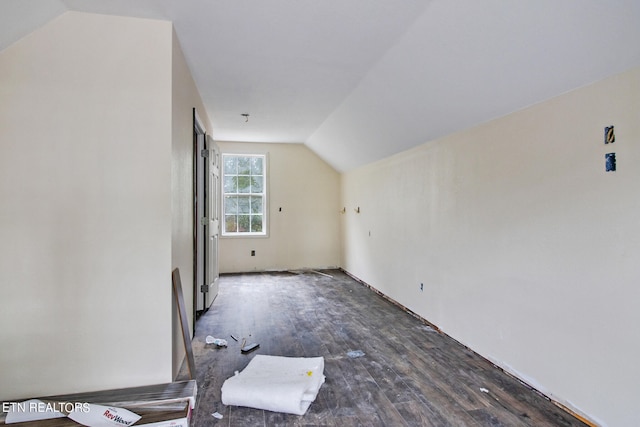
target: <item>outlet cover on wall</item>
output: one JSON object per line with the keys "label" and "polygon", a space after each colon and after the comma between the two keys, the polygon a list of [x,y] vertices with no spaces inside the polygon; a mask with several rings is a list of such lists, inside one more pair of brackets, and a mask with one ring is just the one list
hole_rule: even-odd
{"label": "outlet cover on wall", "polygon": [[604,143],[607,144],[614,143],[615,141],[615,137],[614,126],[612,125],[604,128]]}
{"label": "outlet cover on wall", "polygon": [[616,171],[616,154],[614,153],[608,153],[606,154],[605,155],[605,160],[606,164],[605,167],[607,172]]}

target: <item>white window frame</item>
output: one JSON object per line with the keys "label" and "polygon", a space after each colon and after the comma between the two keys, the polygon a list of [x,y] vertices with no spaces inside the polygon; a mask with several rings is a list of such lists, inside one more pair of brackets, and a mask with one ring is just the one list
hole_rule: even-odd
{"label": "white window frame", "polygon": [[[231,152],[229,153],[222,153],[221,172],[221,181],[222,213],[221,236],[234,238],[241,237],[268,237],[268,155],[265,153],[254,153],[256,152],[246,153]],[[258,157],[262,158],[263,164],[263,184],[262,193],[234,193],[246,196],[257,196],[261,195],[262,199],[262,232],[240,231],[232,231],[230,232],[226,230],[226,214],[227,216],[226,196],[230,193],[225,193],[225,181],[226,175],[225,166],[227,157]]]}

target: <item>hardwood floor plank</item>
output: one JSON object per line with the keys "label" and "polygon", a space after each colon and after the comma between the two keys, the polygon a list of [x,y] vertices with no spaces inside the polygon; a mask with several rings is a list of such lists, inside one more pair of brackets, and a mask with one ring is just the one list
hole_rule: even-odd
{"label": "hardwood floor plank", "polygon": [[[223,275],[220,280],[219,293],[212,306],[197,322],[193,344],[199,391],[193,417],[195,426],[447,426],[586,426],[580,421],[476,354],[338,270],[332,270],[329,277],[311,272],[297,273],[264,273]],[[326,382],[305,415],[301,416],[222,405],[220,389],[225,380],[244,368],[257,353],[293,357],[324,357]],[[229,347],[219,348],[203,343],[207,335],[226,339]],[[241,354],[240,349],[243,339],[261,344],[259,348],[250,354]],[[223,420],[214,419],[211,414],[216,411],[223,415]],[[357,350],[365,354],[357,357],[348,353]],[[230,339],[232,334],[240,341]]]}
{"label": "hardwood floor plank", "polygon": [[[240,407],[232,407],[229,412],[228,420],[230,426],[267,426],[265,414],[265,411],[250,408]],[[283,414],[276,414],[280,416]]]}
{"label": "hardwood floor plank", "polygon": [[482,426],[501,427],[527,427],[526,423],[515,415],[502,412],[497,413],[494,408],[488,408],[484,409],[474,410],[469,412],[472,417]]}

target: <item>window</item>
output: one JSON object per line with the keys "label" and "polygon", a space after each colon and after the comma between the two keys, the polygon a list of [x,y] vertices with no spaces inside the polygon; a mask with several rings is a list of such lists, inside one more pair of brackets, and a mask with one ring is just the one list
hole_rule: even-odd
{"label": "window", "polygon": [[247,155],[223,154],[223,209],[224,213],[223,234],[228,236],[249,235],[266,235],[266,155]]}

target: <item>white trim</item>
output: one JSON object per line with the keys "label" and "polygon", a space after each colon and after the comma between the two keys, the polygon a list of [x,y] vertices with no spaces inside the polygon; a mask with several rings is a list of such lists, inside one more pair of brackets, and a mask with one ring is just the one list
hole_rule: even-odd
{"label": "white trim", "polygon": [[[221,229],[220,238],[265,238],[269,237],[269,196],[270,192],[269,183],[269,156],[267,152],[246,151],[248,152],[221,152],[221,177],[220,181],[221,189]],[[262,221],[263,231],[258,233],[256,232],[225,232],[225,202],[224,181],[225,177],[224,166],[224,156],[255,157],[263,157],[263,174],[264,178],[263,187],[263,192]]]}

